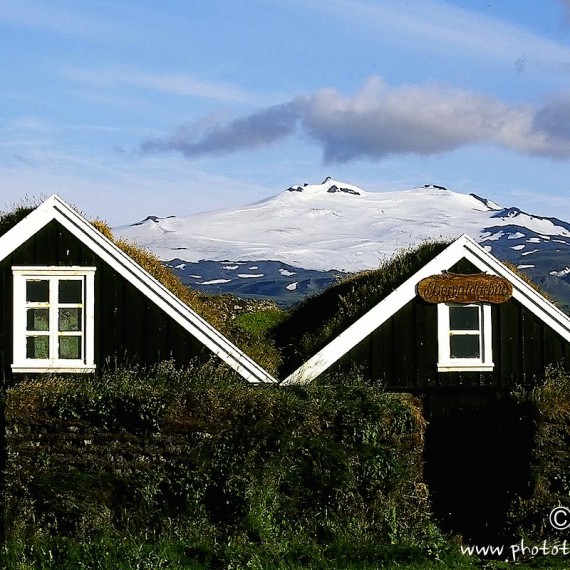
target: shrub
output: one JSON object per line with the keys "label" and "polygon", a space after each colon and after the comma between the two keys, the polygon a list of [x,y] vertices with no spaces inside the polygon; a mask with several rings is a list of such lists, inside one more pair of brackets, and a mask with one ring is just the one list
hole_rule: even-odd
{"label": "shrub", "polygon": [[561,505],[569,507],[570,486],[570,375],[560,367],[556,368],[551,367],[547,370],[543,383],[529,390],[520,389],[515,395],[519,401],[524,402],[531,406],[536,428],[532,449],[532,485],[527,496],[518,498],[515,502],[511,518],[512,526],[521,534],[529,535],[537,539],[564,539],[566,533],[554,530],[549,522],[549,514],[553,508]]}
{"label": "shrub", "polygon": [[301,550],[314,561],[324,552],[340,554],[348,546],[377,555],[379,545],[419,544],[428,550],[440,540],[430,520],[426,488],[422,481],[423,437],[425,426],[418,403],[410,397],[384,394],[357,378],[328,379],[328,384],[286,388],[245,386],[234,374],[212,366],[179,370],[166,363],[152,370],[118,370],[90,383],[81,378],[41,378],[24,382],[7,390],[6,537],[11,541],[33,541],[48,537],[73,540],[100,540],[108,534],[154,541],[171,535],[194,546],[207,543],[208,556],[241,558],[246,566],[262,551],[264,560],[288,558]]}

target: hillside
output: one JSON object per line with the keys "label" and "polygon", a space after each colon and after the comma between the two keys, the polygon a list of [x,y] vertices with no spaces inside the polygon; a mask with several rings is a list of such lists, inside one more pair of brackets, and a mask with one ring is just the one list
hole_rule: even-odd
{"label": "hillside", "polygon": [[273,335],[282,354],[283,365],[280,371],[283,377],[288,375],[365,314],[448,246],[450,242],[440,241],[428,241],[415,248],[401,252],[375,270],[363,271],[341,281],[317,295],[309,297],[298,306],[289,312],[286,319],[273,329]]}

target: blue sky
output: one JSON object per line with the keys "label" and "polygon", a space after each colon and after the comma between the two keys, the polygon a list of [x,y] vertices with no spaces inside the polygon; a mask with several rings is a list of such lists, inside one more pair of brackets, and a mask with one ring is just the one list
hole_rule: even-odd
{"label": "blue sky", "polygon": [[570,219],[570,0],[196,0],[155,2],[148,0],[24,0],[0,2],[0,149],[0,208],[4,208],[26,196],[61,195],[89,216],[102,218],[114,225],[135,221],[149,215],[183,214],[258,201],[295,184],[320,182],[328,175],[373,191],[392,191],[434,182],[460,192],[473,192],[507,206],[514,205],[536,214]]}

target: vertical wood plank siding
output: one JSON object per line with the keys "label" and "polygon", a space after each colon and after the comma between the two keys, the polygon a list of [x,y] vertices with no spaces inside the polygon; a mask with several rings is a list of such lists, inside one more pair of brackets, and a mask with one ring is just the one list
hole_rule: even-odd
{"label": "vertical wood plank siding", "polygon": [[211,352],[127,281],[118,274],[56,221],[52,221],[0,263],[0,285],[2,289],[2,306],[0,310],[0,367],[5,377],[11,377],[12,349],[12,265],[27,266],[93,266],[97,268],[95,275],[95,361],[97,368],[119,364],[135,364],[150,365],[172,357],[178,364],[187,364],[192,358],[210,356]]}
{"label": "vertical wood plank siding", "polygon": [[438,353],[437,340],[437,305],[428,304],[416,297],[340,359],[336,368],[345,371],[356,365],[369,377],[385,385],[387,389],[397,391],[408,391],[425,393],[438,388],[458,388],[467,389],[492,388],[507,389],[516,384],[528,384],[543,376],[546,366],[559,364],[570,367],[570,344],[514,299],[492,307],[493,345],[493,358],[495,365],[493,372],[460,372],[438,373],[437,368]]}

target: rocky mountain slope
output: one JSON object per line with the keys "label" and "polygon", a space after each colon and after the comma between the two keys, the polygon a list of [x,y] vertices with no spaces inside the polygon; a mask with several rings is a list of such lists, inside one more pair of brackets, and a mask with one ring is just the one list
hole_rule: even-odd
{"label": "rocky mountain slope", "polygon": [[274,298],[282,304],[289,304],[325,286],[342,273],[374,268],[398,250],[428,239],[450,239],[465,233],[476,239],[498,258],[515,264],[555,296],[570,306],[570,224],[561,220],[532,215],[514,207],[503,207],[486,198],[458,193],[434,184],[396,192],[368,192],[358,187],[328,178],[321,184],[295,185],[272,197],[240,208],[161,218],[150,216],[141,222],[114,228],[114,234],[134,241],[152,250],[169,265],[192,287],[213,292],[232,292],[239,295]]}

